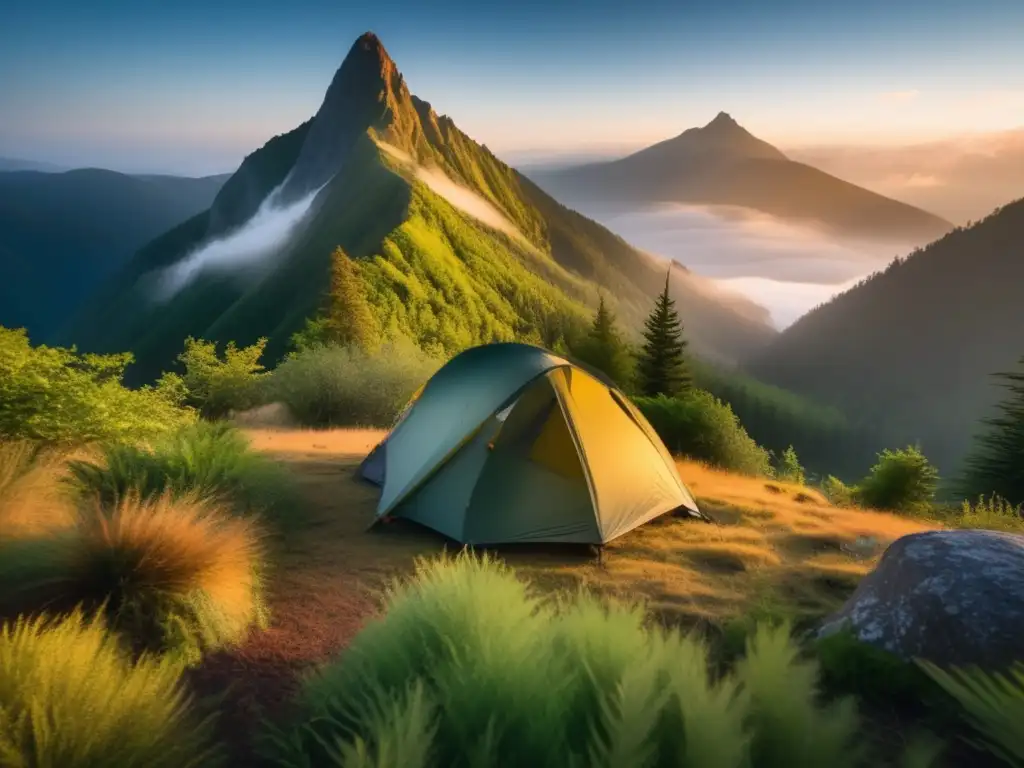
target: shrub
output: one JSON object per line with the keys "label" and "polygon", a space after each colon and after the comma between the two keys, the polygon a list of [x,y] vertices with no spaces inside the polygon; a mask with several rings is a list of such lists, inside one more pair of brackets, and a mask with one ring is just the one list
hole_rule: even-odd
{"label": "shrub", "polygon": [[110,627],[125,637],[136,651],[172,653],[191,663],[204,651],[239,642],[253,625],[261,624],[264,618],[261,581],[262,559],[259,533],[253,522],[229,515],[204,500],[163,496],[144,502],[133,496],[124,497],[112,511],[97,504],[80,507],[72,526],[35,537],[27,537],[0,544],[0,583],[6,585],[0,599],[0,615],[8,616],[45,610],[70,611],[79,605],[89,613],[103,612]]}
{"label": "shrub", "polygon": [[770,455],[755,443],[747,434],[730,407],[703,390],[694,390],[681,397],[634,398],[637,405],[671,451],[732,471],[755,476],[771,474]]}
{"label": "shrub", "polygon": [[47,528],[69,524],[71,517],[69,505],[60,483],[65,467],[62,457],[39,444],[28,441],[0,441],[0,539],[33,534]]}
{"label": "shrub", "polygon": [[854,506],[856,502],[857,492],[857,488],[848,486],[841,480],[829,474],[821,483],[821,491],[833,506],[844,507]]}
{"label": "shrub", "polygon": [[988,498],[982,496],[973,504],[966,500],[963,501],[958,514],[954,515],[944,522],[958,528],[983,529],[1024,533],[1024,505],[1015,506],[1000,497],[994,495]]}
{"label": "shrub", "polygon": [[213,419],[222,418],[233,410],[247,410],[261,404],[263,396],[263,385],[268,375],[259,361],[267,342],[265,337],[249,347],[239,348],[233,342],[229,342],[224,351],[223,359],[219,356],[215,343],[189,337],[185,343],[185,350],[177,359],[186,367],[183,381],[187,394],[187,404],[197,407],[204,417]]}
{"label": "shrub", "polygon": [[79,612],[63,620],[23,619],[0,628],[0,749],[0,765],[16,768],[119,768],[126,766],[146,766],[150,768],[181,768],[221,764],[211,738],[211,720],[195,716],[179,679],[180,667],[167,660],[143,658],[133,662],[98,620],[85,621]]}
{"label": "shrub", "polygon": [[357,765],[461,766],[497,764],[544,766],[740,766],[744,765],[843,766],[854,764],[853,735],[858,721],[849,702],[822,708],[817,703],[817,673],[813,664],[799,660],[787,627],[758,629],[748,646],[746,659],[732,675],[711,676],[706,645],[677,631],[648,627],[642,609],[621,603],[604,604],[589,596],[544,603],[504,565],[463,554],[455,559],[418,564],[416,580],[394,586],[383,618],[365,627],[342,658],[309,679],[302,695],[304,719],[291,730],[271,732],[271,751],[282,766]]}
{"label": "shrub", "polygon": [[800,485],[805,484],[805,469],[800,463],[799,459],[792,445],[788,446],[779,459],[775,471],[775,476],[780,480]]}
{"label": "shrub", "polygon": [[319,346],[301,350],[280,365],[273,373],[270,396],[285,403],[300,423],[312,427],[345,426],[382,427],[390,425],[417,389],[429,379],[442,363],[442,359],[424,352],[407,341],[402,340],[387,343],[378,351],[369,353],[353,348],[334,346]]}
{"label": "shrub", "polygon": [[75,350],[44,346],[32,347],[24,330],[12,330],[0,327],[0,436],[69,444],[101,440],[120,441],[146,439],[168,432],[194,420],[194,411],[182,408],[181,393],[174,377],[163,378],[157,386],[131,390],[122,385],[124,370],[133,361],[130,354],[108,355],[78,354]]}
{"label": "shrub", "polygon": [[893,511],[916,512],[926,508],[934,498],[939,479],[938,472],[917,447],[909,446],[904,449],[894,451],[886,450],[878,455],[878,461],[858,488],[859,501],[869,507]]}
{"label": "shrub", "polygon": [[183,495],[215,498],[227,502],[240,514],[260,513],[280,528],[288,529],[299,521],[295,513],[300,506],[296,487],[289,473],[281,464],[253,450],[242,432],[227,424],[201,422],[154,442],[151,447],[112,444],[103,446],[100,459],[71,461],[70,468],[76,485],[85,496],[97,494],[108,507],[133,492],[145,499],[150,499],[169,491],[175,498]]}

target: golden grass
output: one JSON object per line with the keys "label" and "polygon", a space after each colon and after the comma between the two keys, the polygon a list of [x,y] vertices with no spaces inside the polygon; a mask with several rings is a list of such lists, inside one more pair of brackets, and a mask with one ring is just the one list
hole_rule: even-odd
{"label": "golden grass", "polygon": [[[820,492],[806,487],[734,475],[691,462],[679,462],[680,473],[703,507],[719,524],[667,517],[653,521],[608,544],[600,563],[586,552],[556,548],[504,548],[500,554],[523,575],[550,589],[590,588],[605,594],[643,599],[659,617],[688,624],[720,624],[736,617],[774,610],[798,616],[820,616],[838,607],[891,541],[901,536],[934,527],[925,522],[873,511],[832,507]],[[313,590],[318,582],[376,593],[389,578],[409,570],[416,555],[429,555],[457,546],[428,531],[402,521],[370,531],[378,492],[353,478],[360,459],[387,433],[373,430],[287,431],[249,430],[253,446],[292,464],[312,507],[315,522],[295,552],[287,581]]]}
{"label": "golden grass", "polygon": [[52,528],[69,525],[72,518],[71,506],[60,482],[67,476],[66,457],[54,451],[41,451],[29,441],[0,442],[0,539],[35,535]]}

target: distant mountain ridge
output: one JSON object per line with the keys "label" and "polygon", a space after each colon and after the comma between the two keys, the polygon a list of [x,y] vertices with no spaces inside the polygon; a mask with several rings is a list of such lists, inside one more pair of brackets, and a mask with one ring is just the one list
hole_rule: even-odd
{"label": "distant mountain ridge", "polygon": [[226,176],[191,178],[167,176],[132,176],[102,169],[81,169],[69,171],[0,171],[0,326],[27,327],[34,341],[50,341],[79,305],[132,256],[135,250],[159,233],[209,207]]}
{"label": "distant mountain ridge", "polygon": [[[131,349],[137,356],[136,376],[146,380],[171,365],[186,335],[245,344],[266,335],[269,358],[283,353],[289,337],[324,303],[331,252],[339,245],[356,260],[380,324],[413,336],[419,342],[452,350],[475,343],[517,337],[550,342],[572,328],[583,328],[600,291],[612,297],[624,321],[636,328],[664,281],[669,264],[636,250],[604,228],[561,205],[413,95],[377,37],[368,33],[355,42],[333,79],[315,117],[249,155],[206,210],[147,244],[92,302],[67,340],[97,351]],[[775,334],[763,309],[679,268],[672,270],[672,287],[694,348],[718,360],[737,360],[767,343]],[[244,281],[237,272],[205,270],[164,305],[152,300],[164,269],[182,266],[186,257],[250,225],[253,215],[271,203],[286,207],[312,193],[317,194],[296,233]]]}
{"label": "distant mountain ridge", "polygon": [[537,183],[553,194],[574,203],[602,203],[636,208],[659,203],[742,206],[790,220],[814,223],[844,236],[900,240],[912,243],[924,243],[947,233],[953,225],[937,216],[848,183],[805,164],[792,161],[778,149],[751,134],[724,111],[703,127],[689,129],[676,136],[619,159],[551,171],[537,170],[532,174]]}
{"label": "distant mountain ridge", "polygon": [[970,228],[959,228],[805,315],[746,365],[760,379],[837,407],[888,437],[888,448],[917,441],[946,474],[958,472],[979,420],[1000,395],[989,374],[1014,369],[1024,353],[1024,302],[1020,296],[1024,278],[1024,199],[1006,205]]}

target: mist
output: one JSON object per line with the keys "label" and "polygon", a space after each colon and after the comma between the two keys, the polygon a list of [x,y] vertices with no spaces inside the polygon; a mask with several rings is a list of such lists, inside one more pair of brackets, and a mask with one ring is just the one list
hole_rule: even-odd
{"label": "mist", "polygon": [[265,264],[281,251],[295,232],[322,187],[296,202],[283,206],[279,204],[279,194],[284,185],[283,181],[267,197],[253,216],[239,228],[192,251],[161,274],[156,298],[161,301],[167,301],[178,293],[201,273],[207,271],[235,273]]}
{"label": "mist", "polygon": [[903,255],[909,250],[906,246],[869,241],[839,240],[833,235],[812,227],[781,220],[766,214],[737,207],[665,204],[638,211],[587,210],[583,205],[581,212],[596,219],[639,248],[677,261],[698,274],[713,279],[722,287],[745,296],[766,308],[777,328],[785,328],[809,310],[850,287],[863,277],[885,266],[897,255]]}

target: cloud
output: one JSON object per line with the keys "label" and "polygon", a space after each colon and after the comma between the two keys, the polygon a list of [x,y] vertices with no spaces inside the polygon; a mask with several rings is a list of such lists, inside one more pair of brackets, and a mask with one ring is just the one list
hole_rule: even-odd
{"label": "cloud", "polygon": [[906,104],[915,101],[919,96],[921,91],[915,90],[906,90],[902,91],[898,91],[884,92],[878,95],[879,100],[885,104],[892,105]]}
{"label": "cloud", "polygon": [[937,176],[932,174],[914,172],[907,175],[894,175],[886,178],[885,182],[886,186],[925,189],[944,186],[945,182]]}

